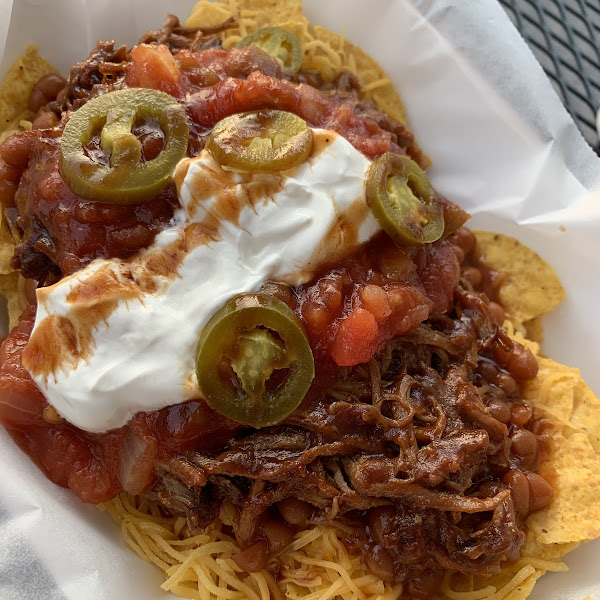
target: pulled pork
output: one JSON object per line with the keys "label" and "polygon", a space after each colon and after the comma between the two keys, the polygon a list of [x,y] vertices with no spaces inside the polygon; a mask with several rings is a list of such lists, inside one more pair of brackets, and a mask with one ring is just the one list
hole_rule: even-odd
{"label": "pulled pork", "polygon": [[[537,443],[526,457],[511,451],[511,438],[528,429],[511,422],[511,408],[523,408],[516,379],[493,362],[498,345],[519,351],[500,329],[489,309],[487,298],[463,280],[456,290],[452,313],[433,317],[407,335],[394,339],[369,363],[350,368],[327,366],[316,378],[324,384],[314,387],[297,411],[277,426],[237,433],[219,452],[190,452],[161,465],[159,482],[149,495],[160,500],[172,513],[185,514],[197,531],[214,521],[223,502],[233,503],[239,514],[235,534],[244,545],[250,546],[263,535],[264,522],[281,517],[293,526],[329,522],[341,527],[350,543],[362,550],[371,569],[384,579],[408,582],[413,594],[426,597],[448,569],[471,574],[490,574],[498,571],[504,562],[516,559],[525,536],[522,528],[528,512],[509,484],[507,474],[537,469],[540,453]],[[507,409],[506,416],[497,410],[499,405]],[[521,370],[519,378],[532,376]]]}

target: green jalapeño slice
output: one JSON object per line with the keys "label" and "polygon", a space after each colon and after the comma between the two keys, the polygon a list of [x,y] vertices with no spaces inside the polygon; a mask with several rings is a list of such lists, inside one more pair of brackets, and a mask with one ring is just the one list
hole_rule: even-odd
{"label": "green jalape\u00f1o slice", "polygon": [[301,118],[289,112],[274,110],[263,110],[252,112],[235,114],[222,120],[215,125],[207,141],[206,146],[224,168],[235,171],[268,173],[286,170],[298,165],[305,161],[311,152],[313,140],[312,132]]}
{"label": "green jalape\u00f1o slice", "polygon": [[263,293],[249,293],[238,295],[226,303],[211,319],[202,333],[197,347],[196,368],[198,383],[203,397],[213,409],[239,423],[257,428],[275,424],[282,421],[297,408],[308,390],[314,377],[314,360],[305,330],[300,320],[286,304],[273,296]]}
{"label": "green jalape\u00f1o slice", "polygon": [[[91,100],[74,112],[65,127],[61,141],[61,175],[72,191],[81,196],[93,200],[121,204],[137,203],[153,197],[168,185],[175,166],[186,155],[189,133],[189,128],[184,108],[177,100],[168,94],[156,90],[139,88],[131,88],[108,93]],[[164,135],[163,149],[155,159],[143,161],[141,144],[132,131],[137,122],[146,119],[155,119]],[[86,151],[86,146],[94,136],[100,134],[100,148],[108,158],[108,164],[103,164],[92,158]]]}
{"label": "green jalape\u00f1o slice", "polygon": [[443,208],[436,193],[424,172],[408,157],[390,153],[386,153],[376,159],[369,168],[366,190],[367,200],[374,215],[383,229],[397,244],[415,246],[433,242],[439,239],[444,234],[444,223]]}
{"label": "green jalape\u00f1o slice", "polygon": [[297,36],[290,31],[280,27],[265,27],[248,35],[238,42],[237,47],[240,48],[252,44],[256,45],[266,53],[276,59],[284,73],[291,74],[299,71],[302,61],[302,53],[301,44]]}

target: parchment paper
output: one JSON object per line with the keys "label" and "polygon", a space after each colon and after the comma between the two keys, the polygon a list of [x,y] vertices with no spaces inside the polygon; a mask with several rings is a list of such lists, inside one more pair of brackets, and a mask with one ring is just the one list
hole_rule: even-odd
{"label": "parchment paper", "polygon": [[[492,0],[380,0],[376,1],[305,0],[307,16],[314,22],[339,31],[374,55],[392,77],[405,101],[417,137],[434,162],[431,175],[436,188],[474,214],[471,225],[517,236],[553,264],[569,295],[563,305],[545,319],[546,335],[545,352],[556,359],[580,368],[596,393],[600,393],[600,319],[596,316],[600,284],[600,191],[600,162],[584,142],[534,58],[498,4]],[[0,599],[164,599],[159,572],[126,549],[114,524],[94,507],[83,505],[72,494],[49,483],[2,430],[0,434]],[[168,11],[186,17],[194,0],[0,0],[0,52],[4,51],[0,77],[27,43],[36,42],[45,56],[64,72],[88,53],[99,37],[132,44],[145,30],[159,26]],[[567,557],[571,572],[545,575],[531,597],[537,599],[581,600],[585,595],[600,598],[600,583],[596,565],[600,559],[600,543],[591,542]]]}

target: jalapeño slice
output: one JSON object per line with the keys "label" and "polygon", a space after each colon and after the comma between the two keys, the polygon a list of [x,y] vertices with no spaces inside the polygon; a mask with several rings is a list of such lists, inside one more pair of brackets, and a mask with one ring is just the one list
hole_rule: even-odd
{"label": "jalape\u00f1o slice", "polygon": [[215,125],[206,143],[206,147],[212,152],[218,162],[226,169],[244,172],[259,172],[263,173],[281,171],[294,167],[305,161],[311,152],[313,140],[312,132],[301,118],[289,112],[274,110],[262,110],[253,112],[235,114],[222,120]]}
{"label": "jalape\u00f1o slice", "polygon": [[416,246],[434,242],[444,234],[444,223],[443,208],[425,173],[408,157],[390,153],[386,153],[376,159],[369,169],[366,190],[367,200],[374,215],[383,229],[395,242],[401,245]]}
{"label": "jalape\u00f1o slice", "polygon": [[[81,196],[92,200],[122,204],[138,203],[154,196],[167,186],[175,166],[186,154],[189,132],[189,128],[184,108],[177,100],[168,94],[153,89],[129,88],[108,93],[91,100],[74,112],[65,127],[61,141],[61,175],[72,191]],[[141,143],[131,131],[138,119],[155,118],[164,134],[164,147],[158,156],[152,160],[143,162]],[[109,165],[101,164],[86,154],[85,145],[100,131],[100,146],[109,159]]]}
{"label": "jalape\u00f1o slice", "polygon": [[248,35],[238,42],[237,47],[240,48],[252,44],[256,45],[266,53],[276,59],[284,73],[291,74],[299,71],[302,61],[302,53],[301,44],[297,36],[290,31],[280,27],[265,27]]}
{"label": "jalape\u00f1o slice", "polygon": [[263,293],[239,294],[226,303],[211,319],[202,333],[197,347],[196,368],[198,383],[203,397],[212,408],[239,423],[257,428],[275,424],[281,421],[296,409],[306,394],[314,377],[314,360],[304,327],[299,319],[287,305],[273,296]]}

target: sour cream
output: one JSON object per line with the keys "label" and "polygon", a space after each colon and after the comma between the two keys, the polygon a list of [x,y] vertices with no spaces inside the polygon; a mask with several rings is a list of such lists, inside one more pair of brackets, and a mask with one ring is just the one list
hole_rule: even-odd
{"label": "sour cream", "polygon": [[256,291],[268,280],[297,285],[308,281],[323,262],[332,262],[372,237],[380,228],[368,208],[365,197],[365,180],[370,161],[334,132],[315,130],[314,152],[304,164],[283,173],[264,175],[237,174],[223,170],[208,151],[180,163],[174,174],[180,205],[170,226],[160,233],[152,246],[128,260],[96,260],[86,268],[52,286],[38,290],[38,306],[35,325],[22,361],[44,394],[61,416],[83,430],[101,432],[122,426],[138,411],[151,411],[201,396],[195,374],[195,352],[199,335],[212,315],[229,299],[238,293]]}

